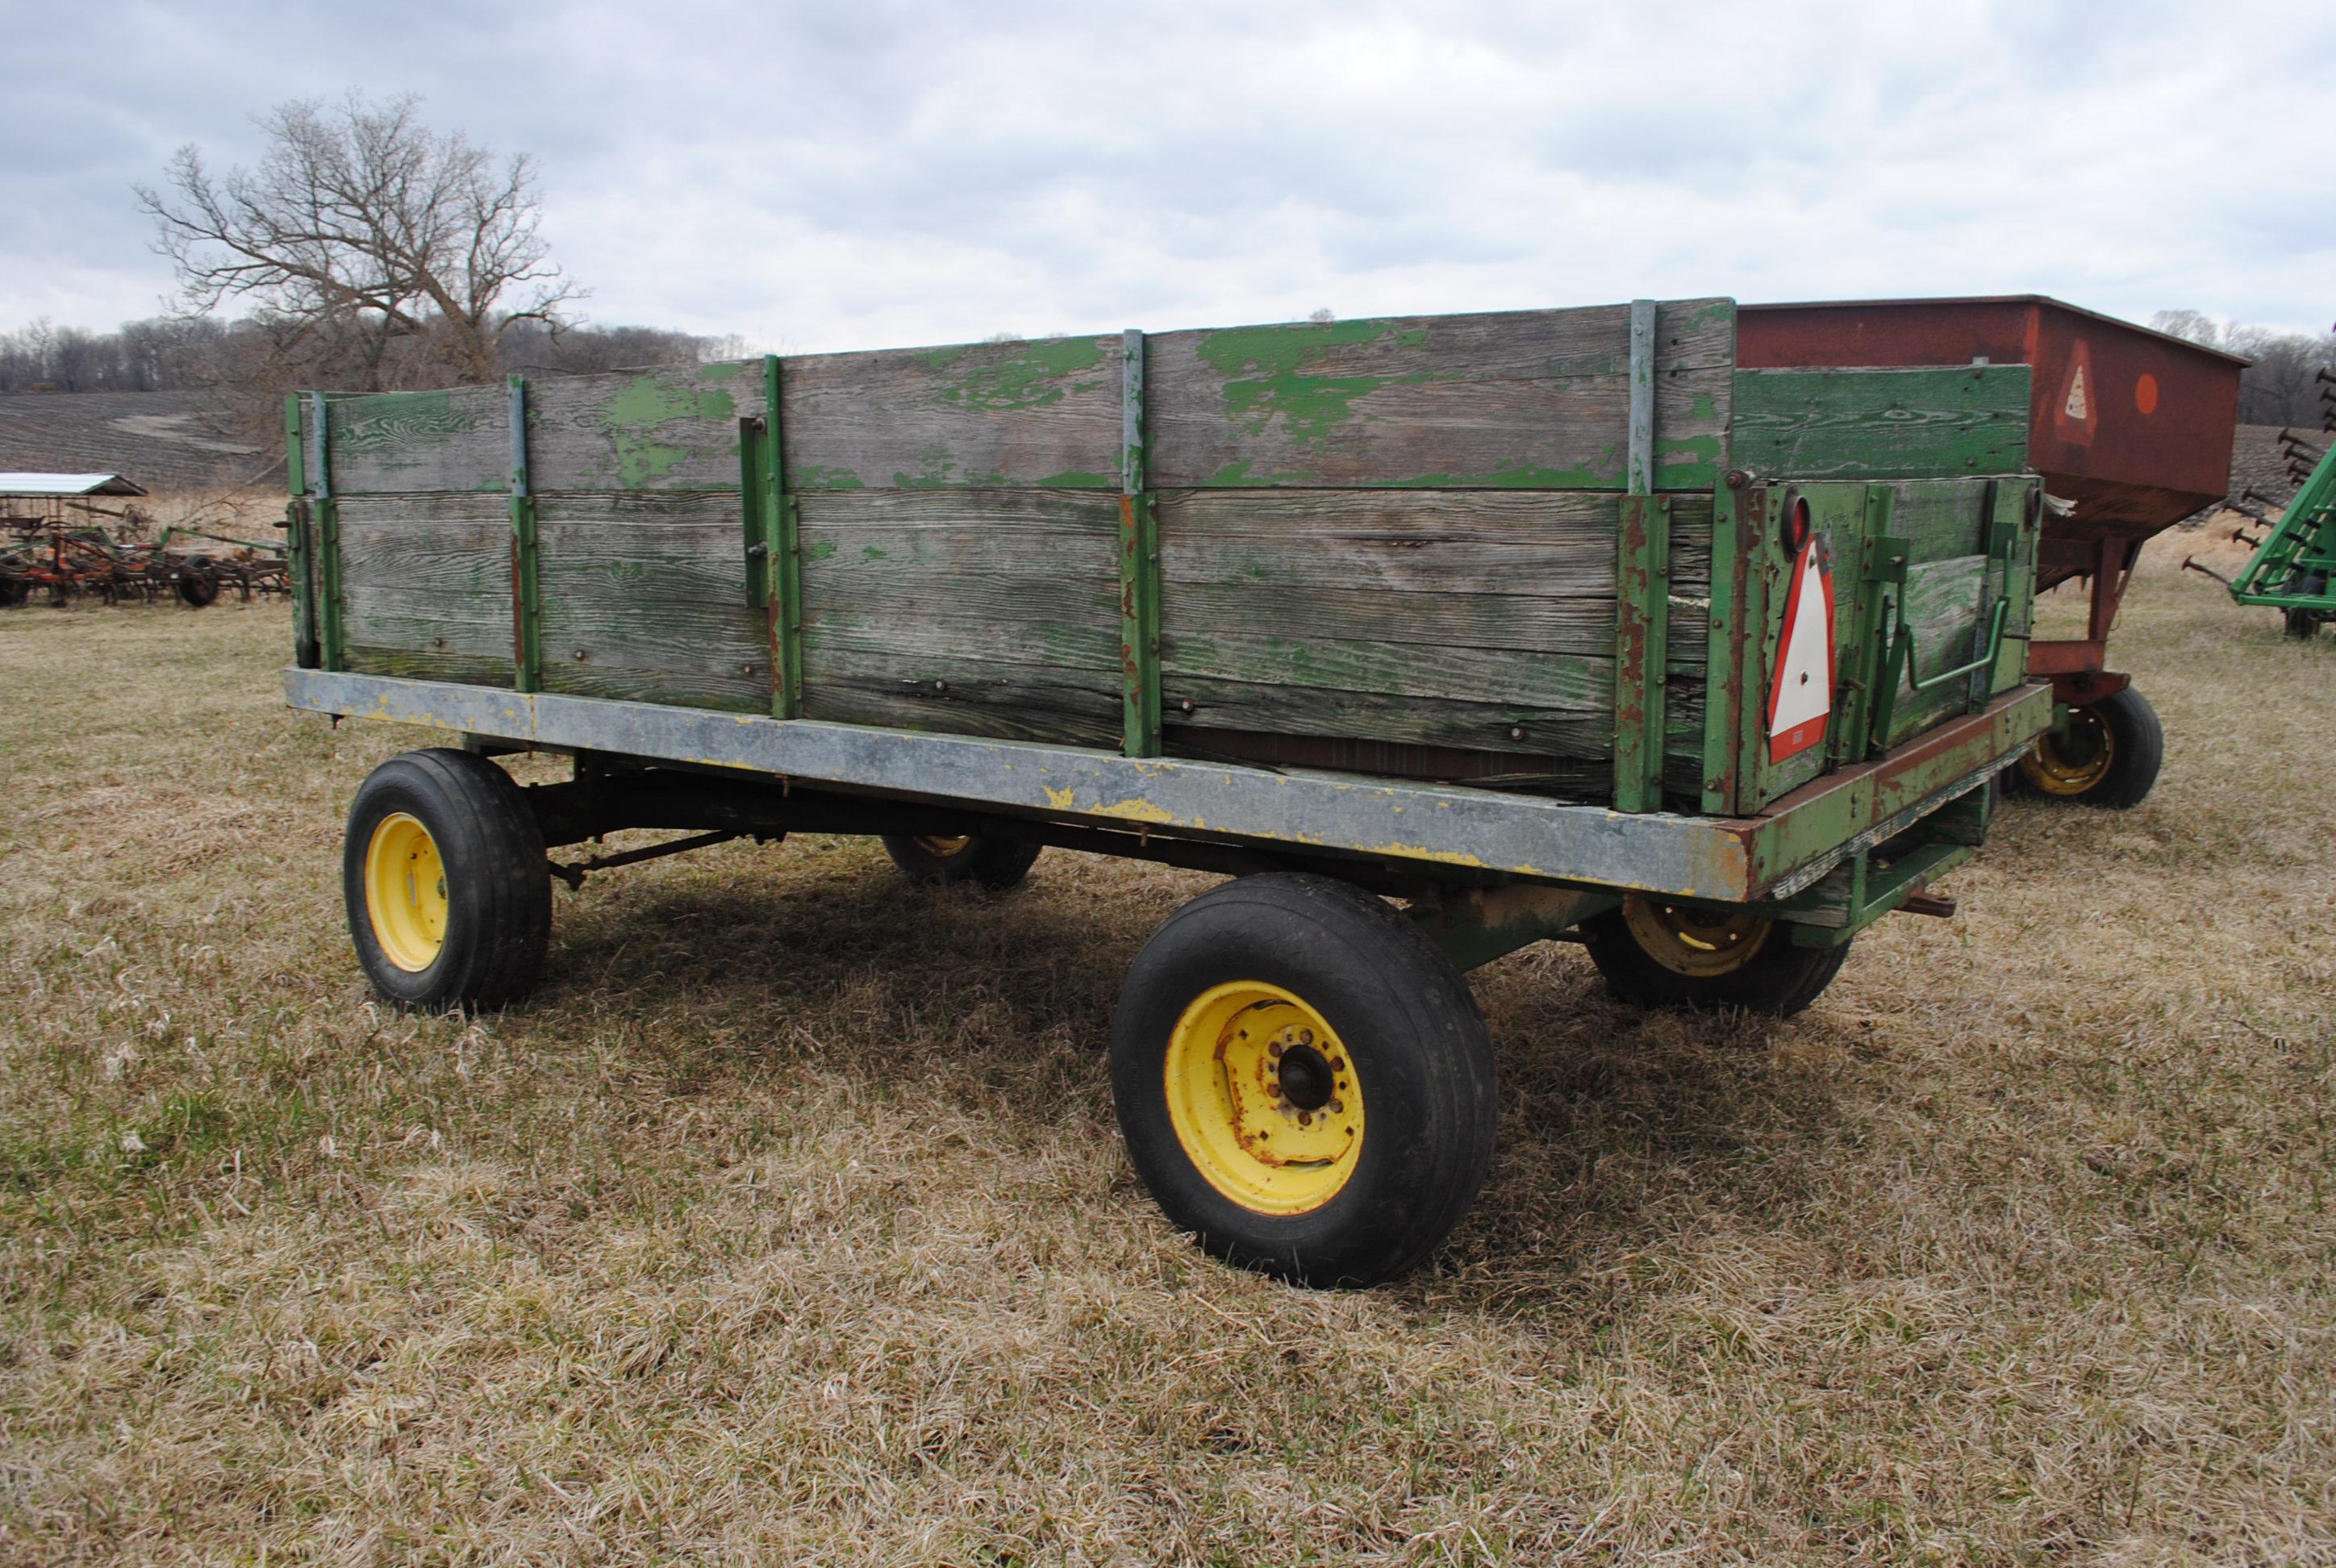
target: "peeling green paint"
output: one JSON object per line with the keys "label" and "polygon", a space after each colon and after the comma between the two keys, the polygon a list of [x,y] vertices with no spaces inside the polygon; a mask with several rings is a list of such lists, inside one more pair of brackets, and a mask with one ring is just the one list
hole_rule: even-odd
{"label": "peeling green paint", "polygon": [[839,467],[803,466],[792,471],[796,489],[810,491],[824,490],[828,491],[858,490],[866,488],[861,477],[853,470]]}
{"label": "peeling green paint", "polygon": [[[939,402],[964,406],[995,409],[1036,408],[1060,402],[1066,393],[1060,382],[1076,373],[1097,368],[1104,354],[1097,339],[1067,338],[1024,344],[1011,355],[975,369],[961,381],[939,392]],[[1104,384],[1090,382],[1071,390],[1091,390]],[[942,368],[950,361],[934,362],[927,360]]]}
{"label": "peeling green paint", "polygon": [[1211,487],[1262,486],[1275,484],[1302,484],[1319,482],[1321,476],[1318,473],[1302,471],[1280,471],[1268,474],[1251,474],[1252,463],[1248,459],[1224,465],[1203,483]]}
{"label": "peeling green paint", "polygon": [[960,345],[941,347],[921,352],[917,357],[920,363],[932,369],[946,369],[963,357],[969,350],[970,346]]}
{"label": "peeling green paint", "polygon": [[701,380],[725,380],[735,376],[746,368],[746,361],[712,362],[700,366],[697,373]]}
{"label": "peeling green paint", "polygon": [[1111,475],[1087,471],[1066,471],[1039,478],[1037,482],[1040,487],[1075,489],[1111,489],[1116,487],[1117,481]]}
{"label": "peeling green paint", "polygon": [[808,546],[808,555],[813,562],[826,560],[836,553],[838,546],[834,541],[823,540],[813,542]]}
{"label": "peeling green paint", "polygon": [[1655,456],[1658,466],[1673,468],[1684,466],[1716,468],[1721,458],[1721,443],[1718,435],[1701,435],[1693,437],[1660,439],[1655,443]]}
{"label": "peeling green paint", "polygon": [[683,420],[728,421],[735,417],[735,401],[727,390],[693,388],[661,376],[637,377],[610,397],[601,409],[601,420],[609,435],[623,488],[639,489],[669,475],[692,455],[694,446],[665,444],[653,439],[653,433],[666,423]]}
{"label": "peeling green paint", "polygon": [[[1226,329],[1208,335],[1198,346],[1198,356],[1222,376],[1226,413],[1253,434],[1261,434],[1277,416],[1285,421],[1290,441],[1300,446],[1319,444],[1354,414],[1353,402],[1391,383],[1429,380],[1426,373],[1405,376],[1307,375],[1300,367],[1329,348],[1374,342],[1397,331],[1386,321],[1360,320],[1348,322],[1309,323]],[[1404,347],[1425,345],[1425,329],[1410,329],[1397,338]]]}
{"label": "peeling green paint", "polygon": [[872,560],[888,559],[889,552],[880,547],[870,545],[862,548],[862,560]]}
{"label": "peeling green paint", "polygon": [[1525,465],[1474,473],[1433,472],[1394,481],[1363,482],[1358,488],[1470,488],[1569,490],[1614,488],[1624,482],[1623,468],[1614,446],[1602,448],[1605,468],[1587,463],[1566,469]]}

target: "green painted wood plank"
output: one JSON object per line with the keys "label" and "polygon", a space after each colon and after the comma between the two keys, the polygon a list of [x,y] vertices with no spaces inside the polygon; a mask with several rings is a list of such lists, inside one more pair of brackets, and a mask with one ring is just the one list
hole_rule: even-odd
{"label": "green painted wood plank", "polygon": [[862,353],[788,356],[784,364],[784,419],[788,442],[791,485],[802,492],[1033,487],[1114,492],[1119,487],[1122,412],[1121,338],[1114,335]]}
{"label": "green painted wood plank", "polygon": [[1122,436],[1117,465],[1120,481],[1118,551],[1121,611],[1120,666],[1123,677],[1123,755],[1143,757],[1161,755],[1161,690],[1162,560],[1154,498],[1147,487],[1145,374],[1146,348],[1144,334],[1132,329],[1124,334],[1121,347],[1122,391]]}
{"label": "green painted wood plank", "polygon": [[1734,463],[1766,479],[1874,479],[1970,477],[2017,473],[2026,466],[2030,373],[2024,365],[1893,369],[1748,370],[1735,374],[1731,440]]}
{"label": "green painted wood plank", "polygon": [[340,495],[505,491],[509,475],[508,395],[500,385],[441,390],[346,395],[330,398],[326,404],[334,490]]}
{"label": "green painted wood plank", "polygon": [[549,378],[536,384],[530,402],[528,435],[531,482],[538,492],[594,490],[622,492],[672,490],[723,491],[735,497],[740,485],[739,420],[763,417],[766,394],[759,361],[730,361],[686,369]]}
{"label": "green painted wood plank", "polygon": [[[1154,485],[1540,489],[1623,489],[1629,442],[1629,307],[1292,324],[1155,335],[1152,339],[1152,480]],[[1713,482],[1731,394],[1734,306],[1717,299],[1666,303],[1657,312],[1654,485],[1698,489]]]}
{"label": "green painted wood plank", "polygon": [[1617,811],[1632,812],[1660,809],[1666,747],[1666,684],[1669,674],[1668,632],[1671,593],[1669,504],[1666,497],[1635,493],[1624,499],[1618,544],[1619,592],[1614,602],[1613,803]]}

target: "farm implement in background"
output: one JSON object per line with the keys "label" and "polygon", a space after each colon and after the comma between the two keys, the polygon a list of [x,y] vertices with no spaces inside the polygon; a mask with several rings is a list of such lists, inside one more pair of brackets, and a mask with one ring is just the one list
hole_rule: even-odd
{"label": "farm implement in background", "polygon": [[[0,609],[17,608],[39,597],[56,606],[84,596],[112,603],[173,597],[192,609],[207,608],[230,585],[248,600],[253,594],[288,591],[283,545],[238,539],[181,525],[166,528],[154,538],[150,516],[131,504],[118,510],[96,504],[90,496],[143,496],[147,492],[120,475],[0,474]],[[172,543],[180,539],[200,540],[230,547],[216,554],[174,552]]]}
{"label": "farm implement in background", "polygon": [[[2292,477],[2300,483],[2297,492],[2276,520],[2248,510],[2269,531],[2257,540],[2235,530],[2232,538],[2255,545],[2254,553],[2234,579],[2228,579],[2191,559],[2184,566],[2224,582],[2236,603],[2280,609],[2288,638],[2312,639],[2322,623],[2336,622],[2336,440],[2319,453],[2292,431],[2282,431],[2282,439]],[[2336,434],[2336,397],[2322,390],[2330,407],[2330,430]],[[2336,386],[2336,378],[2321,372],[2321,381]]]}
{"label": "farm implement in background", "polygon": [[2055,722],[2011,777],[2043,796],[2117,809],[2137,805],[2154,787],[2163,755],[2163,733],[2155,711],[2126,674],[2107,668],[2107,639],[2141,548],[2153,535],[2222,501],[2227,492],[2244,359],[2039,296],[1833,302],[1744,307],[1741,313],[1740,363],[1760,367],[2028,365],[2033,374],[2025,417],[2029,460],[2049,494],[2037,550],[2037,591],[2080,579],[2088,585],[2088,619],[2082,637],[2026,639],[2026,674],[2053,686]]}

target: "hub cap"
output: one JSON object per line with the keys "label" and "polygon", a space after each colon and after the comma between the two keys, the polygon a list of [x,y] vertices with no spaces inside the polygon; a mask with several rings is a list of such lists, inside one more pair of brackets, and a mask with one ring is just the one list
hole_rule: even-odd
{"label": "hub cap", "polygon": [[1188,1159],[1220,1193],[1248,1210],[1269,1214],[1294,1214],[1319,1208],[1338,1195],[1353,1174],[1364,1134],[1364,1105],[1358,1075],[1347,1049],[1319,1012],[1290,990],[1261,981],[1236,981],[1212,988],[1191,1003],[1172,1030],[1165,1059],[1165,1089],[1173,1127]]}
{"label": "hub cap", "polygon": [[914,837],[913,842],[929,854],[939,859],[946,859],[963,852],[971,842],[971,835],[941,836],[923,835]]}
{"label": "hub cap", "polygon": [[425,971],[436,961],[443,943],[449,901],[443,864],[435,841],[418,818],[398,812],[383,819],[374,831],[365,860],[365,888],[368,918],[375,940],[384,955],[399,969],[411,972]]}
{"label": "hub cap", "polygon": [[1686,977],[1709,977],[1731,973],[1747,965],[1764,949],[1773,931],[1774,921],[1763,917],[1674,905],[1632,895],[1623,901],[1625,921],[1641,949],[1663,967]]}
{"label": "hub cap", "polygon": [[2066,726],[2040,735],[2019,764],[2024,777],[2039,790],[2052,795],[2073,796],[2088,793],[2107,776],[2116,758],[2114,735],[2095,709],[2088,706],[2071,709]]}

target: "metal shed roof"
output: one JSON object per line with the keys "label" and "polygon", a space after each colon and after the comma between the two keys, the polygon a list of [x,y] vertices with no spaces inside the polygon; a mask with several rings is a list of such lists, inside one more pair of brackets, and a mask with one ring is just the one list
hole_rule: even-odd
{"label": "metal shed roof", "polygon": [[0,472],[0,496],[41,497],[63,497],[94,495],[145,496],[148,491],[117,473],[55,473],[24,472]]}

